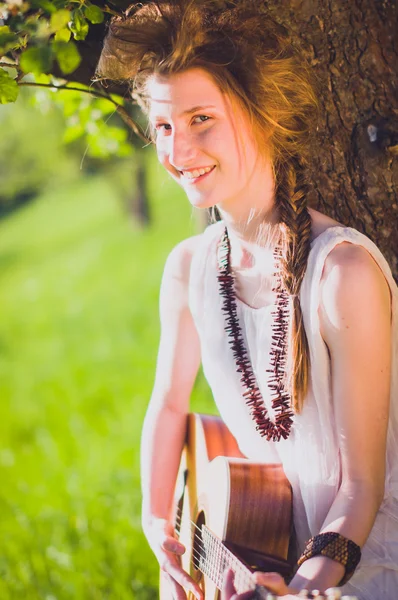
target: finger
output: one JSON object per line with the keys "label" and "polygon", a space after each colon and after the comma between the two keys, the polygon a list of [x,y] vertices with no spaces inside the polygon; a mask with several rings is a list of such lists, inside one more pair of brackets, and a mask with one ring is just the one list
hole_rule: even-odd
{"label": "finger", "polygon": [[[167,572],[161,571],[160,574],[160,579],[159,598],[166,600],[186,600],[186,596],[184,591]],[[181,588],[181,590],[178,589],[177,586]]]}
{"label": "finger", "polygon": [[203,593],[200,587],[177,563],[170,560],[166,566],[166,571],[179,585],[193,593],[198,600],[203,600]]}
{"label": "finger", "polygon": [[325,592],[325,594],[328,600],[340,600],[342,596],[341,588],[335,587],[331,588],[328,588]]}
{"label": "finger", "polygon": [[272,592],[281,595],[287,593],[287,587],[281,575],[277,573],[272,573],[256,572],[253,574],[253,578],[256,584],[265,587]]}
{"label": "finger", "polygon": [[221,596],[222,600],[248,600],[254,596],[254,590],[249,590],[243,593],[239,594],[237,592],[234,585],[234,577],[235,575],[232,569],[227,569],[224,573],[223,579],[222,590]]}
{"label": "finger", "polygon": [[172,596],[173,600],[187,600],[187,598],[186,594],[184,590],[168,573],[164,573],[165,578],[167,579],[170,592]]}
{"label": "finger", "polygon": [[184,554],[186,549],[184,545],[174,538],[168,536],[163,539],[161,546],[165,551],[174,553],[180,555]]}
{"label": "finger", "polygon": [[232,598],[236,594],[236,590],[234,584],[234,574],[232,569],[227,569],[224,573],[222,585],[222,600],[228,600]]}
{"label": "finger", "polygon": [[256,592],[254,591],[256,590],[249,590],[240,594],[236,594],[230,599],[233,600],[249,600],[255,597]]}
{"label": "finger", "polygon": [[150,544],[150,545],[156,556],[158,555],[159,551],[164,549],[164,545],[168,551],[174,552],[174,544],[177,549],[180,542],[174,537],[173,532],[166,531],[166,525],[163,523],[159,523],[157,520],[146,533],[147,538]]}

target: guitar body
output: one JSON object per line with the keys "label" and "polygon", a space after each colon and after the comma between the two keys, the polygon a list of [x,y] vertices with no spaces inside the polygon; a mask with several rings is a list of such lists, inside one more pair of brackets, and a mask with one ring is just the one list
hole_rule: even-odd
{"label": "guitar body", "polygon": [[[176,513],[175,518],[176,534],[187,549],[182,558],[182,566],[203,588],[206,600],[217,600],[223,572],[227,566],[233,568],[243,565],[251,570],[276,571],[286,576],[290,571],[290,566],[287,562],[292,520],[292,498],[291,489],[280,465],[259,464],[248,460],[241,453],[234,438],[219,417],[191,413],[188,417],[187,440],[183,453],[176,491]],[[165,577],[161,577],[160,600],[173,600]],[[239,578],[239,569],[235,569],[235,585],[239,593],[248,589],[246,577]],[[208,529],[212,535],[208,537]]]}

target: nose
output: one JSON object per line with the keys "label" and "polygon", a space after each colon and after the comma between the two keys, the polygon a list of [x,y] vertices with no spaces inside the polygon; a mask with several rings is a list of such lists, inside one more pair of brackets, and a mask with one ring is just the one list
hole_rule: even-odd
{"label": "nose", "polygon": [[197,152],[193,137],[189,132],[174,130],[169,137],[169,154],[168,158],[171,165],[178,170],[182,170],[188,167],[194,163]]}

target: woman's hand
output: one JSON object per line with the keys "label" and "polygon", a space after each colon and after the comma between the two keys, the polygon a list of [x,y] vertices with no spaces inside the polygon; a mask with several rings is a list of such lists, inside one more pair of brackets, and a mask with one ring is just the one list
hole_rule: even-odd
{"label": "woman's hand", "polygon": [[[285,600],[296,598],[295,594],[297,594],[299,590],[288,587],[285,583],[281,575],[274,573],[255,572],[253,576],[254,581],[257,585],[265,587],[268,591],[278,596],[283,596]],[[249,600],[254,596],[254,592],[252,590],[239,594],[237,593],[233,583],[234,575],[233,571],[229,569],[224,576],[222,592],[221,596],[222,600]]]}
{"label": "woman's hand", "polygon": [[192,592],[198,600],[203,600],[203,592],[195,581],[182,569],[180,556],[185,553],[185,547],[176,539],[173,527],[170,522],[164,519],[156,518],[152,518],[150,523],[144,525],[143,529],[150,546],[158,561],[161,569],[170,587],[174,600],[186,600],[186,595],[184,588]]}
{"label": "woman's hand", "polygon": [[232,570],[228,569],[224,574],[222,591],[221,592],[221,600],[251,600],[254,596],[254,592],[251,590],[241,594],[238,594],[235,588],[234,583],[234,574]]}
{"label": "woman's hand", "polygon": [[[257,585],[262,586],[269,592],[283,598],[283,600],[297,600],[299,591],[296,589],[286,585],[282,577],[276,573],[271,573],[255,572],[253,576],[254,581]],[[234,572],[229,568],[224,574],[223,585],[221,596],[221,600],[250,600],[255,597],[252,590],[244,593],[238,594],[234,586]],[[341,592],[339,588],[329,588],[325,593],[328,600],[340,600],[341,596]]]}
{"label": "woman's hand", "polygon": [[255,572],[253,575],[253,579],[257,585],[265,587],[267,590],[276,595],[285,597],[286,599],[298,594],[299,590],[298,589],[287,586],[283,578],[280,574],[272,572],[267,573],[261,572]]}

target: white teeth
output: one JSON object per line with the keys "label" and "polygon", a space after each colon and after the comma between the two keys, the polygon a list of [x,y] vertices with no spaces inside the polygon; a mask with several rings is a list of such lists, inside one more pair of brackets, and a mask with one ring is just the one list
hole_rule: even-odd
{"label": "white teeth", "polygon": [[183,176],[187,178],[188,179],[193,179],[205,174],[206,173],[210,172],[213,168],[214,167],[206,167],[208,168],[203,168],[191,171],[184,171],[182,172]]}

